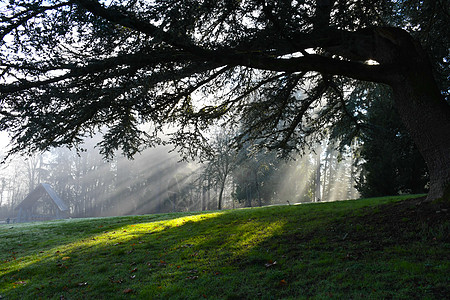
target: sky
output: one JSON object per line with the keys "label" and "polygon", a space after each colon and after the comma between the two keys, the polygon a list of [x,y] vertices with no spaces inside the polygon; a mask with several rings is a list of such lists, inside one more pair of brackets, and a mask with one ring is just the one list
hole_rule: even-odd
{"label": "sky", "polygon": [[9,142],[9,138],[7,133],[5,132],[1,132],[0,130],[0,153],[4,152],[4,151],[7,146]]}

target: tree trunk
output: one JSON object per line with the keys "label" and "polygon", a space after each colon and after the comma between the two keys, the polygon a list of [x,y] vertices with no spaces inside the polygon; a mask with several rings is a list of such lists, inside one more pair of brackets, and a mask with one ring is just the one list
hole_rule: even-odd
{"label": "tree trunk", "polygon": [[219,193],[218,202],[218,210],[221,210],[222,208],[222,203],[223,193],[225,186],[225,180],[223,180],[221,184]]}
{"label": "tree trunk", "polygon": [[256,194],[259,208],[260,207],[262,207],[262,201],[260,193],[258,177],[258,171],[256,170],[254,170],[254,174],[255,184]]}
{"label": "tree trunk", "polygon": [[321,200],[321,194],[320,196],[321,188],[321,156],[322,148],[320,145],[317,150],[316,157],[316,161],[315,180],[315,185],[314,202],[320,202]]}
{"label": "tree trunk", "polygon": [[395,67],[396,71],[391,74],[388,83],[393,89],[396,107],[400,116],[428,167],[430,178],[430,189],[427,197],[427,201],[444,198],[450,201],[450,106],[443,98],[433,76],[432,67],[427,55],[419,43],[414,40],[407,32],[398,28],[377,28],[376,32],[375,41],[377,48],[374,54],[377,61],[383,64],[389,64]]}
{"label": "tree trunk", "polygon": [[325,200],[325,199],[329,200],[327,196],[326,195],[326,187],[330,184],[329,181],[329,176],[327,176],[327,172],[329,167],[328,164],[329,166],[328,160],[329,162],[329,157],[331,149],[329,144],[326,149],[326,155],[324,161],[324,170],[322,184],[322,199]]}
{"label": "tree trunk", "polygon": [[201,211],[204,211],[205,210],[205,206],[206,198],[207,188],[206,186],[202,186],[201,201]]}
{"label": "tree trunk", "polygon": [[427,198],[428,201],[445,197],[447,201],[450,200],[450,111],[450,107],[442,98],[437,89],[430,85],[423,74],[418,74],[416,79],[406,78],[393,87],[394,89],[396,106],[401,117],[410,134],[424,159],[428,167],[430,178],[429,192]]}

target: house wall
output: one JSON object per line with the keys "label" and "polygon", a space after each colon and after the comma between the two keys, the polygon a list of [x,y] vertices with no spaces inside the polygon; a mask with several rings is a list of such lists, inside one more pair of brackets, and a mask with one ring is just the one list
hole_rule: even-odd
{"label": "house wall", "polygon": [[26,208],[20,207],[17,215],[16,222],[21,223],[25,222],[42,221],[55,220],[60,219],[64,219],[68,218],[68,213],[66,212],[61,211],[55,206],[53,210],[52,209],[53,213],[49,214],[38,213],[36,209],[36,207],[32,207]]}

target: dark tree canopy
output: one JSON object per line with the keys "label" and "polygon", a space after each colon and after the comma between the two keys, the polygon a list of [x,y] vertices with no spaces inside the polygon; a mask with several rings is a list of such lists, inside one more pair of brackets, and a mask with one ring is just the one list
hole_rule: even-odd
{"label": "dark tree canopy", "polygon": [[[99,149],[108,157],[120,148],[129,157],[145,147],[161,142],[158,133],[171,124],[175,124],[177,131],[171,137],[171,141],[193,155],[203,141],[205,132],[212,124],[236,125],[243,128],[241,141],[257,139],[264,147],[284,150],[301,149],[310,141],[322,137],[333,124],[347,120],[349,132],[357,132],[363,125],[357,116],[363,112],[354,107],[348,94],[356,80],[386,84],[392,87],[395,97],[395,106],[430,168],[431,184],[429,198],[439,198],[450,192],[450,143],[446,137],[450,136],[450,109],[443,96],[448,94],[449,29],[448,22],[449,10],[446,1],[385,0],[365,1],[325,0],[281,1],[259,0],[238,1],[146,0],[108,1],[86,0],[17,0],[1,6],[0,20],[1,120],[0,129],[11,132],[14,144],[13,152],[43,150],[59,145],[77,146],[84,137],[101,130],[105,135]],[[142,123],[150,124],[152,131],[142,130]]]}

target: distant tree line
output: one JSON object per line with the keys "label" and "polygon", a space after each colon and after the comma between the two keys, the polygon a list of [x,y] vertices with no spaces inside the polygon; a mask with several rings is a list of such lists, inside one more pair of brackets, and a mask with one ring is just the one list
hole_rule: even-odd
{"label": "distant tree line", "polygon": [[[194,195],[187,195],[194,192],[194,186],[191,181],[195,172],[190,165],[177,163],[179,158],[167,153],[167,149],[162,150],[150,149],[134,160],[123,159],[118,158],[107,161],[91,145],[87,145],[88,151],[77,153],[64,148],[58,148],[40,155],[14,159],[5,167],[0,170],[0,218],[15,215],[14,208],[41,182],[48,182],[60,197],[69,205],[71,217],[80,217],[103,216],[165,212],[189,209]],[[175,209],[171,203],[168,191],[176,191],[178,204]],[[180,207],[182,202],[185,207]]]}
{"label": "distant tree line", "polygon": [[[267,205],[280,203],[284,204],[298,202],[343,199],[352,196],[345,190],[351,190],[356,193],[350,181],[350,161],[338,161],[338,152],[334,151],[321,161],[320,172],[324,174],[322,182],[317,182],[314,174],[318,168],[316,158],[318,154],[312,152],[297,160],[286,160],[278,157],[273,153],[253,153],[247,146],[236,153],[232,149],[224,148],[208,161],[201,163],[191,163],[179,162],[179,156],[167,153],[167,149],[160,150],[148,149],[134,160],[120,159],[106,161],[93,149],[77,154],[61,147],[40,155],[12,160],[7,167],[2,169],[0,174],[0,218],[15,216],[14,208],[41,182],[49,183],[57,193],[69,205],[71,217],[83,217],[154,213],[193,210],[206,210]],[[322,188],[323,198],[314,194],[318,183]],[[342,167],[338,185],[335,175]]]}

